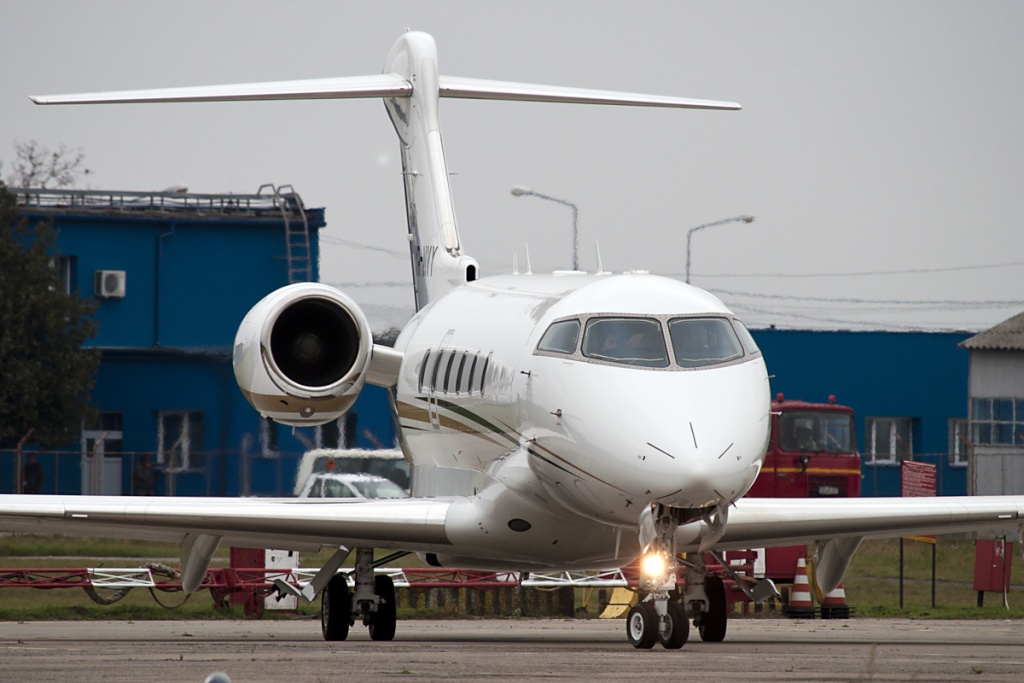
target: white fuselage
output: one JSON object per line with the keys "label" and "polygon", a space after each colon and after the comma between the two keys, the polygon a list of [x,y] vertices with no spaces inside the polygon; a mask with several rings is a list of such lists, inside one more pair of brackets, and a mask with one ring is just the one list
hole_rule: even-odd
{"label": "white fuselage", "polygon": [[[570,561],[569,545],[587,544],[600,558],[581,552],[587,564],[615,563],[636,554],[636,528],[640,513],[654,502],[677,508],[706,509],[729,505],[749,490],[760,470],[768,440],[770,392],[764,362],[751,341],[738,357],[697,367],[681,367],[674,356],[669,321],[710,319],[732,321],[732,314],[712,295],[676,281],[645,274],[624,275],[567,273],[547,276],[513,275],[489,278],[459,287],[416,314],[395,345],[405,355],[394,399],[404,449],[413,466],[413,497],[468,496],[514,526],[549,515],[558,516],[560,527],[579,530],[584,538],[554,539],[543,559],[534,541],[526,548],[533,563]],[[642,321],[660,328],[670,361],[663,367],[645,367],[600,357],[586,351],[588,325],[604,319]],[[579,338],[573,348],[546,352],[537,348],[552,322],[579,320]],[[486,534],[462,540],[486,556],[515,554],[515,533],[499,541]],[[473,512],[467,512],[464,531],[472,536]],[[460,534],[454,521],[448,533]]]}

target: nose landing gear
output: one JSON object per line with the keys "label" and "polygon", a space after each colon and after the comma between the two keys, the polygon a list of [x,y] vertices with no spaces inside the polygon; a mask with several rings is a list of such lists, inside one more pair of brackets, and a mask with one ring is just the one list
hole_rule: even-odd
{"label": "nose landing gear", "polygon": [[[702,554],[696,553],[692,559],[685,560],[685,593],[681,596],[677,586],[677,572],[679,568],[676,551],[675,535],[679,525],[706,516],[699,512],[674,509],[659,505],[641,517],[641,537],[648,549],[641,563],[641,594],[646,597],[630,610],[627,619],[627,639],[636,649],[651,649],[657,641],[667,649],[679,649],[688,641],[691,617],[703,641],[720,642],[726,636],[728,611],[724,585],[720,577],[709,574]],[[721,533],[711,528],[720,537]]]}
{"label": "nose landing gear", "polygon": [[641,539],[648,539],[648,550],[641,563],[641,594],[646,594],[643,600],[630,609],[627,619],[627,636],[631,645],[639,649],[649,649],[658,641],[667,649],[679,649],[687,642],[690,626],[687,610],[676,586],[676,580],[679,564],[676,558],[675,543],[675,533],[683,518],[684,511],[659,505],[647,514],[641,516]]}

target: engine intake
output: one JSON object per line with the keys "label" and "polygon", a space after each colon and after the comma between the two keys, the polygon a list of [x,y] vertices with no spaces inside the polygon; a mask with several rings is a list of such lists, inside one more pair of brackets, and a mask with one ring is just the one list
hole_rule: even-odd
{"label": "engine intake", "polygon": [[330,385],[342,379],[355,363],[358,354],[359,330],[349,312],[338,308],[329,301],[321,299],[307,299],[296,302],[282,311],[273,325],[270,337],[270,356],[280,373],[297,384],[307,386]]}
{"label": "engine intake", "polygon": [[354,302],[338,290],[318,283],[296,283],[275,291],[256,304],[244,318],[236,335],[234,351],[234,368],[237,382],[248,400],[261,414],[282,423],[299,426],[312,426],[334,420],[351,407],[364,384],[372,352],[372,337],[366,317]]}

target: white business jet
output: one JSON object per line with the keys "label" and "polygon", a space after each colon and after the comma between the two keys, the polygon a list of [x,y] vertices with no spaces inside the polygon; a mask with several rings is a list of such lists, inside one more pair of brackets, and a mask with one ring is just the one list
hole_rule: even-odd
{"label": "white business jet", "polygon": [[[313,580],[298,593],[309,601],[322,594],[322,629],[326,640],[343,640],[357,621],[367,625],[373,640],[391,640],[396,633],[395,586],[373,568],[411,551],[436,566],[520,571],[619,567],[644,556],[643,599],[628,614],[627,637],[636,648],[681,648],[694,621],[703,640],[720,641],[726,636],[726,602],[722,579],[707,570],[703,554],[728,549],[816,543],[817,581],[825,592],[837,586],[863,538],[1022,526],[1024,497],[881,499],[743,499],[762,466],[769,432],[770,390],[764,359],[743,324],[713,295],[680,282],[642,273],[566,272],[479,277],[478,263],[464,252],[456,224],[438,118],[440,97],[738,110],[730,103],[439,76],[433,37],[408,31],[393,46],[381,76],[40,97],[39,104],[216,101],[382,97],[401,145],[417,312],[392,349],[373,345],[366,317],[345,293],[318,283],[291,284],[268,295],[247,314],[235,339],[234,364],[238,385],[260,414],[289,425],[312,426],[336,419],[350,407],[366,381],[389,389],[403,449],[413,471],[411,499],[366,501],[151,498],[76,496],[0,496],[0,529],[173,540],[181,546],[182,585],[188,593],[199,587],[214,551],[222,544],[305,550],[331,546],[340,548]],[[354,548],[353,585],[337,570]],[[772,593],[772,585],[754,588],[755,598]],[[375,562],[374,548],[396,551]]]}

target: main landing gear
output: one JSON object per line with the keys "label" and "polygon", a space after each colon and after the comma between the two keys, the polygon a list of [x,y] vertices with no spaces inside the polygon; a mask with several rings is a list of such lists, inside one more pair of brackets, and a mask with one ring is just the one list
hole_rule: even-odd
{"label": "main landing gear", "polygon": [[345,574],[335,574],[326,585],[321,599],[321,625],[324,639],[330,641],[341,641],[347,638],[350,628],[358,618],[367,626],[371,639],[377,641],[390,641],[395,637],[397,617],[395,587],[391,577],[384,575],[374,576],[374,568],[407,553],[398,553],[374,562],[372,548],[356,548],[356,561],[354,573],[354,590],[350,592],[348,580]]}
{"label": "main landing gear", "polygon": [[641,563],[641,601],[630,609],[627,618],[627,637],[631,645],[638,649],[649,649],[659,642],[665,649],[679,649],[688,641],[691,617],[703,641],[708,642],[721,642],[726,636],[728,613],[724,583],[720,577],[709,574],[702,555],[698,553],[691,559],[684,560],[685,572],[685,593],[681,595],[675,582],[679,565],[675,548],[675,532],[680,524],[690,520],[684,518],[685,511],[658,506],[649,517],[641,519],[642,534],[647,533],[648,551]]}

